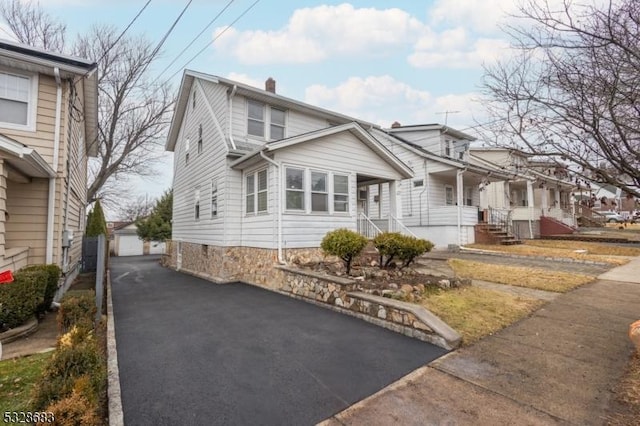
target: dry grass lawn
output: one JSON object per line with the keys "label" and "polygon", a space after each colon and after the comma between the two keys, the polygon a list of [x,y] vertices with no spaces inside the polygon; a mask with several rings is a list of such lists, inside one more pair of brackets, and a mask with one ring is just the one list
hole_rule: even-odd
{"label": "dry grass lawn", "polygon": [[591,276],[543,269],[492,264],[456,259],[450,259],[448,262],[458,276],[465,278],[488,281],[491,282],[556,292],[565,292],[591,281],[596,277]]}
{"label": "dry grass lawn", "polygon": [[18,411],[17,412],[29,410],[31,406],[30,402],[32,391],[36,381],[40,379],[45,366],[54,353],[48,352],[43,354],[38,354],[26,357],[11,359],[0,362],[0,414],[7,412]]}
{"label": "dry grass lawn", "polygon": [[627,367],[625,374],[615,389],[615,403],[607,421],[608,426],[636,425],[640,424],[640,354],[635,353],[632,357]]}
{"label": "dry grass lawn", "polygon": [[465,287],[451,290],[439,290],[429,294],[422,300],[421,304],[440,318],[461,334],[463,341],[463,345],[468,345],[509,325],[528,315],[539,308],[544,302],[539,300],[515,296],[505,293],[473,287]]}
{"label": "dry grass lawn", "polygon": [[588,254],[594,255],[615,256],[640,256],[640,248],[636,247],[611,245],[594,242],[565,241],[559,240],[528,240],[523,243],[527,246],[549,248],[554,248],[570,250],[576,250],[580,249],[584,250],[588,250]]}
{"label": "dry grass lawn", "polygon": [[[620,256],[618,255],[605,255],[577,253],[574,251],[581,247],[583,243],[581,241],[579,247],[577,242],[568,242],[574,244],[571,248],[566,248],[556,247],[552,245],[544,246],[538,246],[529,244],[515,245],[491,245],[475,244],[467,245],[466,247],[514,254],[528,256],[538,256],[560,258],[566,258],[597,261],[617,265],[622,265],[628,263],[628,259],[613,256]],[[566,243],[566,241],[553,241],[549,243],[555,243],[559,242]],[[593,243],[598,245],[605,246],[601,244]]]}

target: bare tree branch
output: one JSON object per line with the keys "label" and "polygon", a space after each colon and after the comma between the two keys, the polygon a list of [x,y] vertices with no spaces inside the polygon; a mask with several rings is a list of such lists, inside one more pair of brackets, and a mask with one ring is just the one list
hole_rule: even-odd
{"label": "bare tree branch", "polygon": [[560,8],[553,9],[547,1],[525,0],[520,9],[519,24],[506,27],[507,33],[512,36],[517,53],[513,58],[485,68],[483,87],[485,104],[492,117],[504,119],[485,128],[500,145],[516,147],[530,153],[554,156],[574,164],[577,174],[601,183],[613,184],[634,195],[640,196],[640,67],[640,3],[630,0],[609,3],[608,7],[600,9],[593,5],[575,4],[565,0]]}
{"label": "bare tree branch", "polygon": [[5,0],[0,3],[0,14],[16,37],[21,43],[60,53],[64,52],[65,48],[66,28],[66,24],[60,22],[50,15],[43,11],[37,3],[25,2],[18,0]]}

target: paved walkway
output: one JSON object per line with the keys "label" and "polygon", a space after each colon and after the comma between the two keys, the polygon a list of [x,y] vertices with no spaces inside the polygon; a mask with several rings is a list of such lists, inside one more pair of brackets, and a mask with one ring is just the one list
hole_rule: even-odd
{"label": "paved walkway", "polygon": [[48,312],[40,323],[34,333],[27,336],[28,337],[18,339],[12,342],[8,343],[2,345],[2,360],[25,356],[37,353],[49,351],[54,349],[57,341],[58,331],[55,312]]}
{"label": "paved walkway", "polygon": [[554,425],[558,424],[599,425],[604,423],[614,387],[623,373],[633,349],[627,335],[628,325],[640,317],[640,256],[627,264],[600,275],[598,280],[556,298],[530,317],[474,345],[446,355],[326,421],[326,425],[386,425],[391,424],[414,425],[484,425],[507,424]]}

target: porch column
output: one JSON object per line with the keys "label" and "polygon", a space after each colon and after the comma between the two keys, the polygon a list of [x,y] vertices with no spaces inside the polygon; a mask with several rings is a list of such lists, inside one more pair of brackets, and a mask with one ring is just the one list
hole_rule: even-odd
{"label": "porch column", "polygon": [[398,191],[399,193],[400,181],[389,181],[389,214],[393,216],[398,219],[401,219],[402,215],[401,208],[401,203],[397,200],[399,200]]}
{"label": "porch column", "polygon": [[457,170],[456,181],[457,216],[457,223],[458,245],[461,246],[462,244],[462,237],[461,233],[462,219],[463,194],[463,170]]}
{"label": "porch column", "polygon": [[0,159],[0,257],[4,259],[5,249],[5,232],[6,210],[7,182],[8,171],[5,165],[4,160]]}
{"label": "porch column", "polygon": [[558,187],[555,192],[555,207],[560,208],[562,208],[561,201],[561,192],[559,187]]}
{"label": "porch column", "polygon": [[527,183],[527,199],[529,214],[529,226],[530,238],[532,239],[534,238],[533,233],[532,221],[534,220],[534,200],[533,181],[527,180],[526,185]]}
{"label": "porch column", "polygon": [[508,181],[504,181],[504,191],[502,199],[502,204],[501,208],[506,209],[510,209],[513,201],[511,199],[510,182]]}

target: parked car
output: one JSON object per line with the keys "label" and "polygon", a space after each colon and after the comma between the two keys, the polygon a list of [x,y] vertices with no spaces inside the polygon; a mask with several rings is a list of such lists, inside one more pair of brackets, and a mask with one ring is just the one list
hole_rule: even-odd
{"label": "parked car", "polygon": [[607,211],[605,212],[601,212],[601,214],[604,218],[605,222],[610,223],[621,223],[625,222],[625,220],[619,213],[611,211]]}

